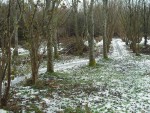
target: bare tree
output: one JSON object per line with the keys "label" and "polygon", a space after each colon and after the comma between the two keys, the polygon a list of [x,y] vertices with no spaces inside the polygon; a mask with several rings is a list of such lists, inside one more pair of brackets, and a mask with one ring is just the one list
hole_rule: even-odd
{"label": "bare tree", "polygon": [[58,48],[57,43],[57,18],[54,19],[56,19],[53,23],[53,33],[52,31],[53,35],[52,33],[53,38],[54,52],[54,58],[57,59],[59,58]]}
{"label": "bare tree", "polygon": [[46,37],[48,42],[47,45],[47,59],[48,57],[47,62],[47,72],[54,72],[53,59],[54,59],[53,52],[53,35],[54,37],[53,32],[53,27],[54,23],[53,25],[54,19],[53,21],[54,17],[54,13],[55,9],[57,9],[61,1],[62,0],[56,0],[50,1],[52,0],[46,0],[46,10],[45,8],[46,14],[46,24],[45,22],[46,26],[45,24],[46,28]]}
{"label": "bare tree", "polygon": [[58,8],[59,3],[60,5],[61,0],[59,2],[58,0],[56,4],[57,4],[55,7],[54,15],[52,19],[52,36],[53,40],[54,54],[54,59],[58,59],[59,57],[58,48],[57,44],[58,46],[57,41],[58,40],[57,37],[58,39],[57,35],[58,28],[59,22],[58,23],[59,19],[58,11],[59,13]]}
{"label": "bare tree", "polygon": [[83,0],[84,14],[84,33],[85,31],[84,35],[85,33],[85,38],[88,39],[89,39],[89,35],[88,26],[88,15],[87,2],[86,0]]}
{"label": "bare tree", "polygon": [[150,6],[149,8],[146,0],[144,0],[142,1],[143,7],[143,11],[142,15],[143,19],[143,32],[145,40],[144,43],[145,47],[147,45],[148,31],[149,27],[149,23],[150,11]]}
{"label": "bare tree", "polygon": [[[124,4],[126,5],[123,6],[124,10],[124,15],[123,13],[122,18],[123,22],[121,22],[125,25],[123,25],[126,32],[127,40],[130,41],[130,47],[136,55],[139,55],[139,44],[136,44],[140,42],[140,38],[142,34],[141,31],[142,22],[141,19],[142,21],[141,14],[141,0],[134,0],[136,1],[130,0],[126,0]],[[127,7],[126,9],[124,8]]]}
{"label": "bare tree", "polygon": [[108,0],[103,0],[103,11],[104,9],[103,14],[104,18],[103,23],[104,28],[103,41],[103,58],[106,59],[108,58],[107,51],[108,53],[107,48],[108,41],[107,34],[107,23],[108,15],[107,10],[108,4]]}
{"label": "bare tree", "polygon": [[75,32],[76,44],[77,54],[79,55],[83,53],[82,50],[83,52],[83,46],[82,48],[83,43],[81,37],[79,37],[79,32],[78,28],[79,30],[78,23],[78,4],[79,0],[72,0],[72,8],[73,6],[72,10],[73,8],[74,20],[74,26]]}
{"label": "bare tree", "polygon": [[34,0],[30,0],[29,3],[29,4],[28,8],[24,9],[24,11],[25,11],[23,15],[24,15],[24,22],[25,26],[24,28],[26,31],[25,36],[28,40],[28,46],[30,54],[31,65],[32,77],[31,82],[32,80],[32,84],[35,84],[38,78],[38,72],[40,64],[42,59],[42,55],[39,52],[39,48],[41,44],[42,41],[41,36],[42,32],[41,27],[42,24],[40,18],[39,20],[37,15],[38,11],[38,6],[39,2],[38,0],[36,4],[32,1]]}
{"label": "bare tree", "polygon": [[[6,47],[2,48],[2,56],[0,58],[0,106],[2,107],[6,106],[9,98],[10,83],[11,81],[11,37],[10,24],[11,6],[11,0],[9,0],[8,9],[8,11],[6,21],[3,21],[3,24],[7,26],[6,27],[4,35],[6,39],[6,44],[5,42]],[[5,87],[6,88],[2,89],[2,85],[5,85],[1,82],[3,82],[5,78],[7,78],[6,82]]]}
{"label": "bare tree", "polygon": [[[52,34],[52,27],[51,23],[52,25],[52,21],[54,10],[55,4],[54,0],[53,2],[50,0],[46,0],[46,24],[45,22],[46,26],[46,37],[48,42],[47,43],[47,72],[54,72],[53,59],[53,49]],[[48,13],[52,12],[51,13],[51,14]]]}
{"label": "bare tree", "polygon": [[18,4],[17,0],[15,0],[13,4],[13,12],[14,12],[13,16],[14,26],[14,41],[15,39],[14,43],[15,41],[15,46],[14,53],[12,53],[16,56],[18,56]]}
{"label": "bare tree", "polygon": [[115,32],[115,28],[118,27],[117,24],[117,20],[119,20],[117,15],[118,11],[118,6],[116,5],[118,5],[116,0],[111,0],[108,5],[107,12],[108,16],[107,17],[107,52],[109,52],[111,42]]}
{"label": "bare tree", "polygon": [[94,53],[94,16],[93,18],[94,13],[93,8],[94,10],[93,6],[94,8],[94,0],[91,0],[89,12],[89,21],[90,19],[89,29],[90,35],[88,40],[89,46],[89,66],[95,66],[96,64]]}

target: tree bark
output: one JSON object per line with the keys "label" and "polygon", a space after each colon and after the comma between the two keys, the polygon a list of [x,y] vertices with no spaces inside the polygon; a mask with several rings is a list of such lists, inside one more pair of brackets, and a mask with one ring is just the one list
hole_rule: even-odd
{"label": "tree bark", "polygon": [[7,53],[7,58],[8,58],[6,62],[7,64],[8,62],[7,75],[7,83],[3,97],[1,100],[1,106],[7,106],[8,99],[9,95],[10,86],[11,78],[11,52],[10,47],[11,49],[11,44],[10,29],[10,17],[11,9],[10,11],[11,7],[11,0],[9,0],[9,5],[7,19],[7,32],[8,30],[7,35],[7,51],[6,49]]}
{"label": "tree bark", "polygon": [[103,58],[106,59],[108,58],[107,51],[107,39],[108,41],[107,36],[107,10],[108,0],[103,0],[103,11],[104,9],[103,13],[104,17],[104,23],[103,21],[104,26],[103,24],[104,28],[103,41]]}
{"label": "tree bark", "polygon": [[53,36],[54,48],[54,58],[57,59],[59,58],[58,50],[57,43],[57,27],[55,25],[53,32]]}
{"label": "tree bark", "polygon": [[[40,60],[42,59],[39,58],[38,49],[40,45],[40,35],[39,35],[40,33],[39,28],[36,23],[35,20],[37,10],[38,0],[36,4],[33,4],[35,3],[31,0],[30,1],[30,6],[31,4],[30,13],[31,14],[29,23],[28,22],[25,24],[29,24],[28,26],[29,37],[30,49],[30,56],[31,62],[32,78],[32,84],[35,84],[38,78],[38,71],[40,63]],[[33,27],[36,26],[36,29]]]}
{"label": "tree bark", "polygon": [[[50,7],[51,3],[51,0],[46,0],[46,15],[47,13],[46,17],[47,15],[46,20],[46,22],[47,26],[46,24],[47,28],[47,42],[48,40],[47,45],[47,72],[54,72],[53,59],[53,48],[52,33],[52,23],[53,13],[55,5],[55,4],[54,0],[52,3],[52,7]],[[51,15],[49,15],[49,12],[51,8]]]}
{"label": "tree bark", "polygon": [[78,25],[78,0],[72,0],[73,11],[74,15],[74,27],[75,31],[76,45],[77,53],[78,55],[82,54],[82,48],[83,50],[82,45],[82,41],[79,36]]}
{"label": "tree bark", "polygon": [[89,46],[89,66],[95,66],[96,64],[94,53],[94,17],[93,19],[94,11],[93,13],[94,0],[91,0],[89,13],[90,23],[90,27],[89,25],[90,29],[91,32],[90,33],[89,42],[88,40]]}
{"label": "tree bark", "polygon": [[16,56],[18,56],[18,20],[17,9],[18,11],[17,6],[17,0],[15,0],[14,5],[14,9],[13,7],[14,11],[14,33],[15,43],[15,47],[13,55]]}
{"label": "tree bark", "polygon": [[50,38],[48,38],[47,49],[47,57],[48,55],[47,59],[48,57],[47,62],[47,72],[51,72],[49,73],[54,72],[53,59],[53,51],[52,38],[51,33],[48,37]]}

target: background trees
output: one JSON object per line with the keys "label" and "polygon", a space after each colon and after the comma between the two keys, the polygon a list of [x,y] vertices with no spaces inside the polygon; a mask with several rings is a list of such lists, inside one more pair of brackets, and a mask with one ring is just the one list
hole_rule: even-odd
{"label": "background trees", "polygon": [[143,19],[142,21],[143,23],[142,27],[143,25],[143,33],[145,40],[144,44],[146,47],[147,43],[147,38],[149,34],[149,29],[148,31],[149,27],[149,23],[150,19],[149,20],[150,16],[150,5],[149,3],[148,5],[146,0],[143,0],[141,4],[143,4],[140,6],[142,6],[141,10],[142,8],[142,15],[141,15]]}
{"label": "background trees", "polygon": [[[5,16],[4,14],[2,18],[1,16],[1,30],[5,31],[1,34],[1,39],[3,44],[2,45],[1,49],[0,66],[0,105],[1,107],[6,106],[9,98],[9,94],[11,78],[11,60],[12,62],[11,53],[11,43],[12,33],[10,28],[11,28],[10,20],[11,16],[11,1],[9,0],[9,2],[7,8],[5,7],[7,9],[6,14]],[[2,7],[4,6],[1,6],[2,10],[3,9]],[[4,80],[5,82],[5,87],[4,84]],[[0,5],[2,5],[1,3]]]}
{"label": "background trees", "polygon": [[[123,1],[121,2],[120,13],[120,20],[123,26],[125,36],[126,44],[130,44],[130,47],[136,55],[139,55],[139,44],[136,43],[139,43],[141,40],[143,35],[145,38],[145,46],[146,44],[147,34],[148,34],[147,30],[149,19],[149,13],[145,13],[148,11],[148,7],[149,3],[144,0],[125,0],[127,1]],[[147,9],[146,7],[147,5]]]}

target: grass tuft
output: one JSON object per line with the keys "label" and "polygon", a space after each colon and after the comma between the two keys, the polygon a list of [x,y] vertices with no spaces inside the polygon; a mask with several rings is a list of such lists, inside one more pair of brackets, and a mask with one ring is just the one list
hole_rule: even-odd
{"label": "grass tuft", "polygon": [[89,66],[91,67],[95,67],[96,66],[96,62],[95,59],[93,59],[89,61]]}

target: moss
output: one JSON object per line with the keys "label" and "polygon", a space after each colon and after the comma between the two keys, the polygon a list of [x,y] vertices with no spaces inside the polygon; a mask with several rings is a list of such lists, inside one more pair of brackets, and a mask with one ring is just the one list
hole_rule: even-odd
{"label": "moss", "polygon": [[102,59],[109,60],[109,58],[105,56],[106,57],[102,57],[104,58]]}
{"label": "moss", "polygon": [[16,75],[17,73],[17,69],[15,67],[11,70],[11,74]]}
{"label": "moss", "polygon": [[15,76],[16,75],[11,75],[11,80],[14,80]]}
{"label": "moss", "polygon": [[58,53],[54,55],[54,59],[60,59],[60,57]]}
{"label": "moss", "polygon": [[96,62],[95,59],[93,59],[89,61],[89,66],[92,67],[96,66]]}
{"label": "moss", "polygon": [[109,58],[107,57],[109,56],[106,56],[104,57],[103,55],[103,61],[108,61],[113,59]]}

